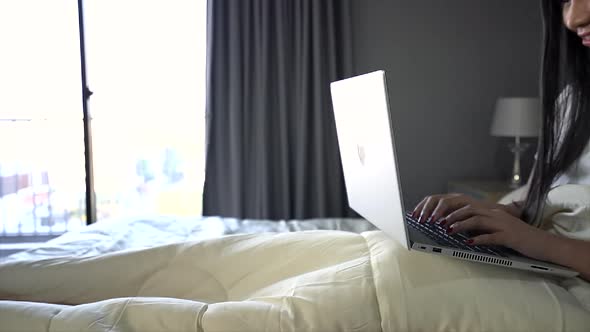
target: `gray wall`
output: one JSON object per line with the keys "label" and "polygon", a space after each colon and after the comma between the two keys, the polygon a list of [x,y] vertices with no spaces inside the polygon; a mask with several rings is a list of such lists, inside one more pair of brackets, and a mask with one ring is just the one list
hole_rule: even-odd
{"label": "gray wall", "polygon": [[[537,0],[423,0],[419,1],[383,0],[354,0],[353,7],[355,73],[359,74],[379,69],[386,69],[397,142],[405,203],[413,205],[427,194],[447,191],[447,181],[458,179],[501,179],[510,175],[511,167],[511,154],[506,146],[507,140],[490,137],[489,130],[495,101],[498,96],[538,96],[538,77],[542,36],[540,10]],[[533,148],[529,150],[525,167],[528,173]]]}

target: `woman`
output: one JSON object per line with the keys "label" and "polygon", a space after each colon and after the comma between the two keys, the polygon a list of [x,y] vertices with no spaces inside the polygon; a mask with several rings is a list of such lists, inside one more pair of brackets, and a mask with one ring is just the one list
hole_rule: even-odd
{"label": "woman", "polygon": [[461,194],[432,195],[425,198],[413,209],[414,216],[422,222],[437,222],[446,227],[450,233],[471,231],[479,234],[466,242],[473,245],[502,245],[518,251],[527,256],[567,266],[579,272],[582,278],[590,281],[590,242],[565,238],[539,229],[541,212],[549,190],[554,186],[565,183],[590,184],[590,102],[590,0],[543,0],[545,39],[541,87],[543,114],[542,134],[540,139],[529,192],[525,201],[504,205],[478,201]]}

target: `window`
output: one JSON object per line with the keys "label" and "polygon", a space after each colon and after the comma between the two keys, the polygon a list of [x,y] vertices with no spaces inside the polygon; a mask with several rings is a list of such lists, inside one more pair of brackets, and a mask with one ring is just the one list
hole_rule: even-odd
{"label": "window", "polygon": [[[95,196],[98,222],[107,217],[145,215],[200,215],[204,173],[206,0],[102,0],[84,2],[84,16],[87,82],[93,93],[88,102],[91,118]],[[0,234],[3,239],[13,236],[32,236],[57,235],[86,224],[85,194],[84,145],[82,113],[80,45],[77,2],[73,1],[10,0],[0,2],[0,41],[3,50],[0,54]]]}
{"label": "window", "polygon": [[204,179],[205,73],[206,0],[162,0],[156,1],[134,0],[102,0],[87,2],[84,7],[88,84],[94,93],[89,100],[89,110],[92,116],[94,179],[98,220],[109,217],[136,215],[199,215],[201,211],[202,184]]}
{"label": "window", "polygon": [[3,47],[0,56],[0,235],[6,236],[21,235],[54,235],[84,225],[86,212],[84,201],[85,188],[83,130],[82,123],[80,61],[77,4],[71,1],[18,0],[20,1],[0,1],[0,43]]}

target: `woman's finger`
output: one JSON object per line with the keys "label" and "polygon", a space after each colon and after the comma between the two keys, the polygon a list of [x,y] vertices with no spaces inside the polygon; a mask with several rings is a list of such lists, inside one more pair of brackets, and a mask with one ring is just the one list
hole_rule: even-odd
{"label": "woman's finger", "polygon": [[473,231],[482,231],[487,233],[500,231],[499,224],[493,221],[491,218],[477,214],[462,221],[453,223],[449,228],[451,234],[455,233]]}
{"label": "woman's finger", "polygon": [[479,216],[484,216],[488,217],[491,216],[491,212],[486,209],[480,208],[475,208],[470,205],[465,205],[467,206],[462,207],[451,213],[445,218],[445,225],[448,227],[458,222],[464,221],[472,217]]}
{"label": "woman's finger", "polygon": [[418,220],[419,222],[423,222],[429,219],[441,196],[437,195],[433,195],[428,197],[423,207]]}
{"label": "woman's finger", "polygon": [[495,233],[484,234],[471,238],[468,242],[468,244],[473,245],[500,245],[505,246],[506,241],[505,237],[506,233],[504,232],[493,232]]}
{"label": "woman's finger", "polygon": [[[433,211],[431,217],[431,222],[435,222],[439,220],[444,216],[446,216],[452,212],[457,210],[469,204],[469,200],[467,197],[460,195],[452,196],[448,196],[443,197],[439,200],[437,205]],[[443,226],[446,222],[442,224]]]}
{"label": "woman's finger", "polygon": [[418,218],[429,196],[428,196],[424,198],[419,202],[419,203],[414,209],[412,213],[412,217],[414,218]]}

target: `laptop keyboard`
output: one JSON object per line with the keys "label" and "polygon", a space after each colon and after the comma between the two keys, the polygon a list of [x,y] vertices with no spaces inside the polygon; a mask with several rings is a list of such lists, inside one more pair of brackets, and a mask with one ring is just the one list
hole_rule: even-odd
{"label": "laptop keyboard", "polygon": [[503,257],[507,257],[509,253],[507,248],[497,246],[469,245],[464,242],[470,238],[460,233],[448,234],[445,229],[436,223],[430,222],[419,223],[416,219],[412,218],[410,212],[406,216],[406,221],[409,226],[425,235],[435,242],[442,246],[453,248],[490,255]]}

